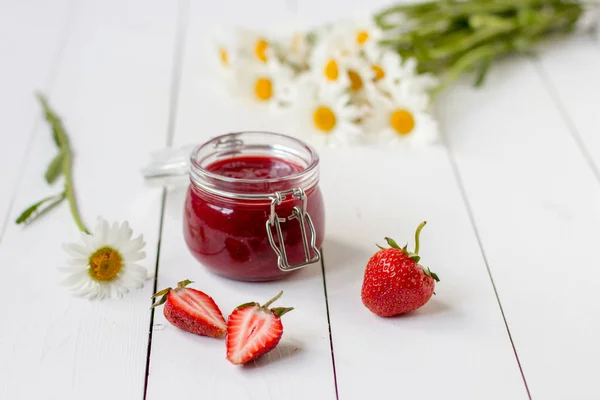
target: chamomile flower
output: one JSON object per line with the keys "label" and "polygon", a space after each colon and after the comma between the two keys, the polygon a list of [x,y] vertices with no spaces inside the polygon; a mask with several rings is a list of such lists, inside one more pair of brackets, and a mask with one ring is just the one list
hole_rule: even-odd
{"label": "chamomile flower", "polygon": [[375,74],[375,82],[382,90],[388,90],[392,87],[398,84],[409,84],[412,91],[418,93],[428,91],[436,87],[440,81],[432,75],[427,73],[419,73],[417,69],[417,61],[413,58],[409,58],[404,60],[395,52],[388,50],[383,50],[374,47],[370,47],[365,51],[366,57],[372,68]]}
{"label": "chamomile flower", "polygon": [[203,44],[207,59],[209,62],[207,64],[211,70],[215,71],[217,76],[222,79],[227,79],[231,78],[233,67],[236,63],[237,54],[237,50],[230,35],[215,29],[208,34]]}
{"label": "chamomile flower", "polygon": [[369,46],[365,51],[365,56],[373,72],[374,76],[373,81],[377,83],[383,83],[396,84],[401,80],[412,77],[416,71],[411,72],[409,77],[405,72],[405,70],[402,66],[402,58],[396,52],[389,50],[383,50],[376,46]]}
{"label": "chamomile flower", "polygon": [[350,82],[349,87],[349,91],[352,97],[352,99],[359,103],[365,103],[370,95],[375,89],[373,83],[375,77],[375,73],[374,71],[366,60],[360,57],[355,56],[353,57],[347,57],[344,61],[343,67],[345,68],[348,78]]}
{"label": "chamomile flower", "polygon": [[378,27],[373,18],[369,16],[370,17],[357,19],[351,22],[346,29],[347,33],[346,39],[347,43],[347,46],[358,51],[363,50],[370,46],[374,45],[382,38],[383,34],[382,30]]}
{"label": "chamomile flower", "polygon": [[298,122],[297,126],[301,134],[308,134],[313,141],[321,144],[332,145],[348,143],[353,143],[358,139],[360,132],[357,122],[362,113],[356,106],[350,103],[350,96],[339,85],[318,85],[313,82],[307,81],[299,83],[293,110]]}
{"label": "chamomile flower", "polygon": [[321,45],[313,51],[310,61],[310,68],[315,80],[321,84],[334,84],[346,88],[350,86],[350,79],[348,75],[348,72],[345,67],[345,60],[340,51],[338,50],[331,50],[327,48],[327,45]]}
{"label": "chamomile flower", "polygon": [[147,269],[135,263],[145,258],[145,254],[142,250],[145,245],[142,235],[132,239],[133,232],[126,221],[120,225],[116,222],[111,225],[104,219],[99,218],[96,227],[91,235],[82,232],[82,244],[75,243],[63,244],[63,249],[72,257],[65,266],[58,269],[68,274],[67,278],[63,280],[62,284],[69,287],[76,294],[91,299],[120,298],[132,288],[139,288],[143,286],[147,276]]}
{"label": "chamomile flower", "polygon": [[275,109],[284,104],[289,102],[289,93],[293,80],[293,73],[286,65],[282,64],[275,59],[272,59],[264,65],[257,65],[251,66],[247,65],[239,66],[236,72],[236,86],[234,89],[240,98],[251,101],[252,103],[262,105],[269,105]]}
{"label": "chamomile flower", "polygon": [[428,91],[434,88],[439,84],[439,80],[431,74],[427,73],[419,73],[417,69],[418,64],[416,59],[413,58],[409,58],[404,60],[400,67],[400,72],[398,78],[398,83],[409,83],[411,91]]}
{"label": "chamomile flower", "polygon": [[306,68],[309,61],[309,57],[312,47],[307,35],[301,32],[295,32],[290,36],[285,38],[283,42],[282,49],[283,55],[286,60],[287,61],[298,68]]}
{"label": "chamomile flower", "polygon": [[238,41],[237,45],[239,52],[247,58],[255,61],[259,63],[266,64],[274,55],[272,51],[272,44],[267,35],[261,32],[245,29],[238,30]]}
{"label": "chamomile flower", "polygon": [[427,112],[428,98],[425,94],[417,95],[411,92],[409,86],[400,84],[391,92],[391,96],[383,95],[372,97],[373,113],[365,122],[365,126],[373,132],[379,132],[379,136],[382,140],[392,142],[405,142],[417,146],[421,144],[430,144],[436,141],[438,137],[436,123]]}

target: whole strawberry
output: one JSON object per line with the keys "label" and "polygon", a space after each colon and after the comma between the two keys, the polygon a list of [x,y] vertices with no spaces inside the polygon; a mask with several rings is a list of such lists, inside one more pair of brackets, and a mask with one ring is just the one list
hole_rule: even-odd
{"label": "whole strawberry", "polygon": [[243,364],[255,359],[267,353],[276,347],[282,337],[283,331],[283,326],[280,318],[286,313],[294,309],[281,307],[268,309],[268,307],[280,297],[284,292],[279,292],[274,298],[270,300],[262,306],[255,302],[246,303],[239,306],[228,316],[226,345],[227,351],[227,359],[234,364]]}
{"label": "whole strawberry", "polygon": [[418,264],[420,260],[419,252],[419,235],[426,222],[422,222],[418,227],[415,234],[415,249],[413,253],[409,253],[406,246],[400,248],[395,241],[389,238],[385,238],[391,248],[382,248],[372,256],[366,267],[361,294],[363,304],[371,311],[379,316],[386,317],[397,315],[418,309],[428,302],[434,292],[435,282],[439,282],[438,276],[429,269]]}
{"label": "whole strawberry", "polygon": [[178,282],[176,289],[167,288],[155,294],[152,298],[162,297],[159,301],[153,304],[153,308],[162,304],[165,304],[163,312],[166,319],[175,326],[183,330],[199,335],[214,337],[221,337],[225,335],[226,331],[226,324],[224,319],[220,310],[212,298],[206,294],[198,290],[185,287],[191,283],[190,279]]}

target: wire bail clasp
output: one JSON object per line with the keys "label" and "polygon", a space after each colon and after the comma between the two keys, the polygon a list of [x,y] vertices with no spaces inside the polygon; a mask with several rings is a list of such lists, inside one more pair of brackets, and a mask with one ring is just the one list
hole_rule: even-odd
{"label": "wire bail clasp", "polygon": [[[270,214],[269,218],[266,223],[266,229],[270,244],[277,255],[279,269],[283,271],[292,271],[320,261],[321,255],[316,246],[316,232],[310,216],[307,211],[307,196],[302,188],[298,188],[287,191],[277,192],[271,197]],[[301,232],[303,248],[305,256],[304,262],[294,265],[290,265],[287,257],[281,224],[294,219],[298,219]],[[289,195],[301,201],[302,207],[295,206],[292,211],[292,214],[285,218],[280,218],[276,212],[276,207],[280,205]],[[275,226],[279,247],[275,242],[272,230]],[[307,234],[307,226],[310,233],[310,239]],[[311,257],[311,249],[315,255]]]}

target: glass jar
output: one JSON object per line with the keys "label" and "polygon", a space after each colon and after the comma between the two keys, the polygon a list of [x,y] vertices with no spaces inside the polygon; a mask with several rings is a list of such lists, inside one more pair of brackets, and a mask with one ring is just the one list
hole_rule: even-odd
{"label": "glass jar", "polygon": [[241,132],[219,136],[194,149],[191,156],[190,182],[186,198],[183,227],[185,240],[194,257],[204,266],[216,274],[233,279],[247,281],[268,281],[282,278],[304,266],[316,263],[321,259],[319,249],[323,242],[325,227],[324,205],[319,185],[319,157],[311,147],[299,140],[285,135],[265,132]]}

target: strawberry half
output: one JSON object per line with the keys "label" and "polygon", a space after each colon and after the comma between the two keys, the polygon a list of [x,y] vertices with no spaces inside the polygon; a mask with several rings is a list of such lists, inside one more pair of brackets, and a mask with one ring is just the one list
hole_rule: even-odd
{"label": "strawberry half", "polygon": [[276,347],[282,337],[283,331],[281,316],[294,309],[281,307],[269,309],[267,308],[280,297],[284,293],[281,291],[277,295],[262,306],[255,302],[246,303],[239,306],[234,310],[228,318],[227,329],[227,359],[234,364],[243,364],[255,359],[267,353]]}
{"label": "strawberry half", "polygon": [[162,297],[159,301],[153,304],[152,308],[165,304],[163,312],[166,319],[173,325],[183,330],[199,335],[214,337],[221,337],[225,335],[227,327],[225,321],[219,308],[211,297],[201,291],[185,287],[193,282],[189,280],[178,282],[176,289],[167,288],[155,294],[152,298]]}
{"label": "strawberry half", "polygon": [[371,311],[380,316],[387,317],[404,313],[418,309],[428,302],[435,290],[435,282],[439,282],[438,276],[428,268],[419,265],[420,258],[418,254],[419,248],[419,235],[426,222],[422,222],[418,227],[415,234],[415,250],[411,254],[407,250],[407,246],[400,248],[393,239],[385,238],[391,248],[382,248],[372,256],[366,267],[361,293],[363,304]]}

